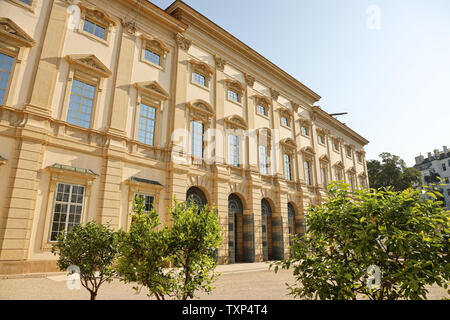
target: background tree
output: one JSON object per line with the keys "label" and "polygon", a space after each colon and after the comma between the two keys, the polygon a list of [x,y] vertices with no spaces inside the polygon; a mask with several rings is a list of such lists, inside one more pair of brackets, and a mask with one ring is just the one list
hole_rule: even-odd
{"label": "background tree", "polygon": [[92,222],[88,222],[84,226],[80,224],[73,226],[68,233],[62,232],[57,239],[57,243],[52,246],[52,254],[59,255],[57,263],[60,270],[66,270],[71,266],[75,266],[79,267],[81,273],[80,278],[82,286],[86,288],[90,293],[90,299],[95,301],[100,287],[104,282],[110,282],[115,274],[112,265],[117,252],[115,237],[116,233],[105,226],[96,224]]}
{"label": "background tree", "polygon": [[[350,196],[348,189],[349,185],[332,183],[329,188],[329,198],[322,206],[314,209],[308,209],[306,217],[307,227],[307,236],[295,238],[293,248],[294,254],[292,258],[274,264],[276,272],[280,266],[286,269],[293,268],[296,281],[295,285],[289,286],[290,294],[296,297],[310,299],[356,299],[358,295],[371,299],[426,299],[426,286],[435,284],[447,288],[450,275],[450,266],[448,258],[450,251],[450,223],[449,213],[444,211],[438,202],[422,198],[422,191],[412,189],[396,192],[389,190],[358,190]],[[372,266],[377,266],[381,272],[379,286],[374,288],[368,285],[368,269]],[[428,194],[435,199],[436,193],[429,188]]]}
{"label": "background tree", "polygon": [[374,189],[390,187],[397,191],[401,191],[411,187],[419,186],[422,184],[420,171],[414,168],[408,168],[403,160],[399,157],[395,155],[391,155],[390,153],[383,153],[379,156],[383,161],[373,160],[367,161],[367,166],[370,185]]}

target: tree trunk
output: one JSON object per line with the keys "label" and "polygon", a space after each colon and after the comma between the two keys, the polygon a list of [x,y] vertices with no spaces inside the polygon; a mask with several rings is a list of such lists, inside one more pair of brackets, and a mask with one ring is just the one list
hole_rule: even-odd
{"label": "tree trunk", "polygon": [[90,293],[90,298],[91,302],[92,300],[96,300],[97,293],[92,291]]}

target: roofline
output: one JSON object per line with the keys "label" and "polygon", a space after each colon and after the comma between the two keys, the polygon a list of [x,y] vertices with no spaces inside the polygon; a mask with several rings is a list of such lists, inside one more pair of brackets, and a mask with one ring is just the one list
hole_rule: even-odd
{"label": "roofline", "polygon": [[369,144],[369,141],[344,124],[317,106],[313,106],[312,109],[313,114],[314,114],[320,117],[327,122],[332,125],[337,129],[343,131],[349,135],[352,138],[359,142],[364,146]]}
{"label": "roofline", "polygon": [[[183,32],[187,30],[187,25],[182,22],[166,12],[166,11],[149,1],[145,0],[146,1],[141,1],[141,10],[140,14],[145,14],[150,16],[154,18],[160,22],[166,25],[175,32]],[[115,0],[121,2],[125,5],[133,6],[137,4],[135,0]]]}
{"label": "roofline", "polygon": [[320,101],[321,96],[316,93],[298,80],[276,65],[256,51],[228,32],[187,4],[180,0],[175,0],[165,11],[169,14],[173,13],[178,9],[182,10],[190,15],[199,22],[204,24],[205,26],[209,26],[215,33],[223,39],[236,45],[247,51],[246,54],[251,53],[253,57],[258,60],[261,64],[265,65],[284,78],[298,89],[310,99],[314,102]]}

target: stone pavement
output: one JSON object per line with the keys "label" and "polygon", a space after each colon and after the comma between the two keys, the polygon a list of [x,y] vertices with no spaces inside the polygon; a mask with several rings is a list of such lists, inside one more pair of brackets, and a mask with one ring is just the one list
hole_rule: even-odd
{"label": "stone pavement", "polygon": [[[222,274],[214,284],[216,288],[211,294],[200,294],[198,299],[205,300],[287,300],[292,299],[288,294],[285,283],[294,284],[293,270],[281,270],[276,274],[268,269],[269,263],[255,263],[249,264],[219,265],[216,270]],[[0,300],[22,299],[27,300],[89,300],[89,293],[83,288],[79,290],[69,290],[66,285],[66,277],[65,273],[51,274],[8,276],[0,276]],[[117,279],[110,283],[106,283],[99,289],[98,300],[149,300],[145,287],[137,294],[133,288],[134,284],[124,284]],[[439,299],[447,295],[444,289],[437,287],[433,287],[430,292],[429,299]]]}

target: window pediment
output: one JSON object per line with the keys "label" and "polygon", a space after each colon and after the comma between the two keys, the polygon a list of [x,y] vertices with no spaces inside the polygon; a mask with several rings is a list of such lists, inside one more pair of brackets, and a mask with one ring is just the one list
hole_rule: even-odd
{"label": "window pediment", "polygon": [[297,146],[294,140],[290,138],[288,138],[281,140],[280,143],[283,147],[289,150],[294,150],[298,147]]}
{"label": "window pediment", "polygon": [[151,38],[147,36],[141,34],[141,38],[143,42],[145,47],[152,50],[153,51],[160,54],[165,58],[170,51],[170,47],[166,46],[164,42],[156,38]]}
{"label": "window pediment", "polygon": [[259,104],[264,106],[269,107],[272,105],[272,101],[267,96],[259,95],[254,95],[253,97],[255,101],[256,105],[258,105]]}
{"label": "window pediment", "polygon": [[30,36],[15,23],[11,20],[7,18],[2,17],[0,20],[0,37],[4,37],[10,42],[12,42],[21,46],[30,47],[35,46],[35,40]]}
{"label": "window pediment", "polygon": [[298,120],[301,125],[302,126],[306,127],[310,127],[312,126],[312,122],[308,119],[301,117],[300,116],[299,120]]}
{"label": "window pediment", "polygon": [[79,3],[78,5],[85,16],[89,18],[92,18],[100,22],[104,22],[105,23],[109,26],[116,26],[117,24],[105,11],[97,7],[87,5],[87,4],[83,3]]}
{"label": "window pediment", "polygon": [[347,172],[347,173],[352,174],[356,174],[356,171],[354,167],[352,167],[348,169]]}
{"label": "window pediment", "polygon": [[82,68],[91,73],[94,73],[95,75],[99,75],[106,78],[111,76],[112,72],[94,55],[92,54],[90,55],[70,55],[66,56],[66,60],[71,64],[75,65]]}
{"label": "window pediment", "polygon": [[191,65],[193,71],[196,72],[200,73],[206,77],[209,80],[214,73],[214,71],[208,64],[204,62],[198,61],[191,59],[189,62]]}
{"label": "window pediment", "polygon": [[343,161],[339,161],[337,162],[332,166],[338,169],[343,169],[345,168],[342,162]]}
{"label": "window pediment", "polygon": [[169,93],[166,92],[158,82],[154,81],[149,81],[145,82],[135,83],[135,88],[139,91],[141,95],[147,95],[162,101],[168,100],[169,98]]}
{"label": "window pediment", "polygon": [[243,93],[245,89],[244,87],[239,81],[230,79],[225,79],[225,82],[228,88],[229,89],[235,91],[239,93]]}
{"label": "window pediment", "polygon": [[193,118],[198,118],[202,120],[206,120],[207,121],[215,115],[215,114],[214,110],[210,104],[202,100],[194,100],[194,101],[187,103],[187,107],[190,111]]}
{"label": "window pediment", "polygon": [[246,130],[248,127],[247,122],[241,117],[237,115],[233,115],[225,119],[225,121],[227,124],[229,128],[234,128]]}
{"label": "window pediment", "polygon": [[315,153],[314,149],[312,147],[308,146],[301,149],[302,154],[306,157],[314,157]]}
{"label": "window pediment", "polygon": [[330,161],[329,157],[325,154],[326,155],[322,155],[319,159],[319,161],[326,163],[329,163]]}

